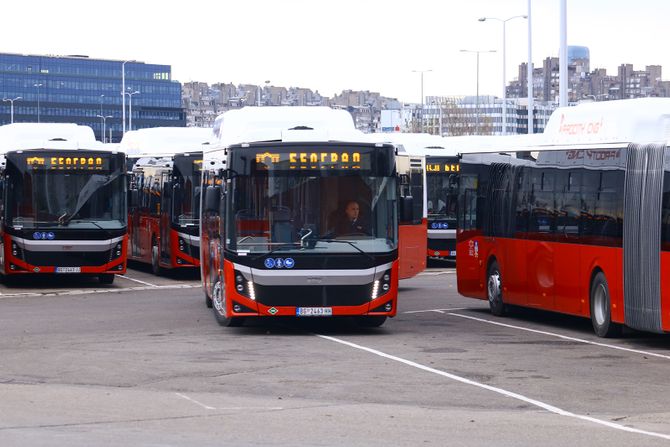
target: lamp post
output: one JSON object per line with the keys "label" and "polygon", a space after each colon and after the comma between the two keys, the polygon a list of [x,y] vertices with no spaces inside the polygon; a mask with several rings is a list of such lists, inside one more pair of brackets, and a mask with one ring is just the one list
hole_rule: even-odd
{"label": "lamp post", "polygon": [[503,96],[502,119],[502,135],[506,135],[507,131],[506,120],[506,22],[517,18],[521,18],[528,19],[527,15],[518,15],[503,19],[492,17],[484,17],[477,19],[481,22],[488,20],[493,20],[501,22],[503,26],[502,52],[503,62]]}
{"label": "lamp post", "polygon": [[476,115],[476,121],[475,134],[479,134],[480,121],[479,98],[479,57],[480,53],[493,53],[497,50],[472,50],[462,49],[459,51],[470,53],[476,53],[476,107],[475,111]]}
{"label": "lamp post", "polygon": [[426,70],[412,70],[412,72],[416,73],[420,73],[420,82],[421,104],[421,131],[423,131],[423,123],[424,101],[424,73],[428,72],[432,72],[432,69],[428,69]]}
{"label": "lamp post", "polygon": [[37,87],[37,122],[40,123],[40,87],[44,85],[41,83],[36,83],[32,85],[36,87]]}
{"label": "lamp post", "polygon": [[136,94],[140,94],[140,92],[138,91],[134,91],[132,92],[125,92],[125,95],[127,95],[129,99],[129,126],[128,124],[129,130],[132,130],[132,96]]}
{"label": "lamp post", "polygon": [[121,87],[122,105],[122,137],[126,131],[125,98],[126,89],[125,84],[125,64],[129,62],[135,62],[135,60],[126,60],[122,62],[122,83]]}
{"label": "lamp post", "polygon": [[20,100],[23,98],[20,96],[12,99],[8,98],[3,98],[3,102],[10,102],[10,123],[14,123],[14,101]]}
{"label": "lamp post", "polygon": [[109,115],[105,116],[101,115],[96,115],[96,117],[101,118],[102,122],[102,143],[105,143],[105,130],[106,120],[107,118],[111,118],[113,117]]}

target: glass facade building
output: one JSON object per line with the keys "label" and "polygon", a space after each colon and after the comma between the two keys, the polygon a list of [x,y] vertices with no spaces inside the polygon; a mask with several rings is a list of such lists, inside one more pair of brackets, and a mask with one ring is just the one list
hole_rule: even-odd
{"label": "glass facade building", "polygon": [[122,75],[125,75],[126,130],[135,129],[151,127],[182,127],[186,125],[185,113],[181,105],[181,83],[171,80],[171,69],[170,65],[147,64],[143,62],[94,59],[84,56],[47,56],[0,53],[0,116],[0,125],[10,123],[13,115],[14,122],[67,122],[90,126],[101,141],[104,127],[106,141],[119,142],[122,136]]}

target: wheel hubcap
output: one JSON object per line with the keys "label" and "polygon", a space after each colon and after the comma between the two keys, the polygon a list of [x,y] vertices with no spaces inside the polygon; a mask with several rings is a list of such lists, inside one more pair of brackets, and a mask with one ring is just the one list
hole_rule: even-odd
{"label": "wheel hubcap", "polygon": [[491,303],[497,302],[499,298],[500,294],[500,276],[499,272],[495,271],[490,274],[489,276],[487,288],[488,288],[488,298]]}
{"label": "wheel hubcap", "polygon": [[603,284],[599,284],[596,289],[594,296],[594,304],[593,308],[594,316],[595,320],[598,325],[603,325],[606,321],[606,292],[605,288]]}
{"label": "wheel hubcap", "polygon": [[213,299],[212,299],[214,307],[219,314],[225,317],[226,315],[225,304],[225,293],[223,289],[222,281],[217,281],[214,286],[212,291]]}

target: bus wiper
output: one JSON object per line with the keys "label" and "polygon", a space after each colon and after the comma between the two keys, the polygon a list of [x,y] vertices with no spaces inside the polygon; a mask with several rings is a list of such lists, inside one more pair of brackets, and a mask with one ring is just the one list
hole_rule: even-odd
{"label": "bus wiper", "polygon": [[359,252],[367,257],[372,261],[376,261],[374,257],[369,254],[361,249],[352,242],[346,240],[334,239],[319,239],[320,242],[339,243],[344,243],[349,245],[356,249]]}

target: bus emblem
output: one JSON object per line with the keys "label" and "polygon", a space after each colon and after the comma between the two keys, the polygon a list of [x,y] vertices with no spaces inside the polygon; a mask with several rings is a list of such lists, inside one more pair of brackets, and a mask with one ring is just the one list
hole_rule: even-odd
{"label": "bus emblem", "polygon": [[268,313],[272,315],[274,315],[278,313],[280,311],[274,307],[272,307],[268,309]]}

